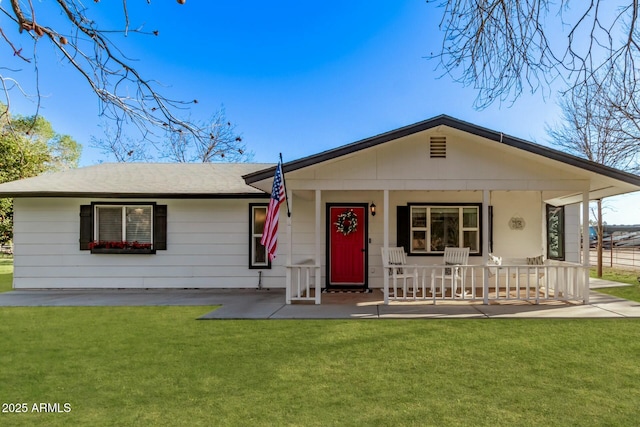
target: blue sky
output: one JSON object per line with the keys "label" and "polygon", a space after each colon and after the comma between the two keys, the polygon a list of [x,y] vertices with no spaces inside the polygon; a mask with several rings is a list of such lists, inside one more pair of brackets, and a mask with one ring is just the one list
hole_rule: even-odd
{"label": "blue sky", "polygon": [[[544,125],[556,122],[559,112],[553,95],[525,94],[513,104],[495,105],[479,112],[472,107],[477,92],[456,83],[436,69],[437,62],[425,58],[438,51],[442,37],[438,27],[442,11],[420,0],[404,1],[327,1],[316,3],[285,0],[264,2],[250,0],[218,1],[187,0],[185,6],[171,0],[148,3],[141,1],[128,2],[132,28],[143,24],[146,30],[159,30],[159,37],[133,35],[119,41],[127,56],[134,59],[144,77],[162,82],[166,95],[173,98],[200,101],[190,112],[192,118],[205,120],[224,104],[228,119],[235,123],[257,162],[275,162],[279,151],[288,161],[417,122],[441,114],[445,114],[515,136],[548,145]],[[112,160],[89,146],[91,135],[100,136],[98,104],[85,82],[41,43],[38,52],[53,61],[41,61],[40,90],[46,95],[41,112],[58,132],[69,134],[84,145],[82,166]],[[104,2],[89,5],[96,20],[118,28],[123,21],[120,2]],[[638,197],[607,212],[607,222],[640,222],[640,217],[630,215]],[[16,112],[31,113],[30,102],[13,95],[12,106]]]}

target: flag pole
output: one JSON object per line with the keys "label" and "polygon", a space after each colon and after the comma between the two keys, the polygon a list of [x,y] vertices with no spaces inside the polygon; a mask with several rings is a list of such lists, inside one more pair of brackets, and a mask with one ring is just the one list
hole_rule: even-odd
{"label": "flag pole", "polygon": [[[291,213],[289,205],[288,196],[284,171],[282,169],[282,178],[285,195],[285,200],[287,208],[287,216],[291,218]],[[280,162],[281,168],[283,163],[282,153],[279,153]]]}

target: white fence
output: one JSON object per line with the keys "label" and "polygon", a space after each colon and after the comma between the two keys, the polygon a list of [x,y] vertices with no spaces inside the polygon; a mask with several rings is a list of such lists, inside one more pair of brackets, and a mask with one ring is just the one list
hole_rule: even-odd
{"label": "white fence", "polygon": [[500,265],[429,266],[407,265],[402,267],[404,276],[411,276],[403,280],[393,273],[397,268],[385,267],[385,273],[388,277],[384,285],[384,300],[387,305],[389,301],[430,300],[436,302],[440,300],[459,301],[482,301],[485,305],[492,301],[528,301],[538,303],[542,300],[575,301],[588,302],[589,294],[589,286],[585,267],[579,264],[558,262],[544,265]]}
{"label": "white fence", "polygon": [[303,264],[286,265],[286,303],[289,304],[293,301],[311,301],[316,304],[320,304],[321,295],[320,280],[317,280],[316,275],[319,272],[320,266],[312,263],[301,263]]}

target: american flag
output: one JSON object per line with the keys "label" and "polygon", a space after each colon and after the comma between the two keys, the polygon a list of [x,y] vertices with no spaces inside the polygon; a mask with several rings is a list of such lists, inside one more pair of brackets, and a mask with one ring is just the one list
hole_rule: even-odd
{"label": "american flag", "polygon": [[268,256],[269,262],[276,258],[277,242],[277,237],[279,217],[280,206],[285,199],[285,194],[283,178],[282,165],[279,161],[275,174],[270,201],[267,210],[267,214],[261,244],[265,246]]}

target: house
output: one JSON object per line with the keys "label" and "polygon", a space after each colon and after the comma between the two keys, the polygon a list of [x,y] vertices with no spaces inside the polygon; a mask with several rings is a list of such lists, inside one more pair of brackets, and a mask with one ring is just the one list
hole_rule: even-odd
{"label": "house", "polygon": [[0,197],[14,197],[14,288],[221,288],[288,287],[287,301],[310,298],[320,303],[320,293],[309,292],[309,288],[348,289],[388,288],[389,280],[382,262],[381,248],[403,246],[412,265],[427,267],[441,262],[445,246],[470,247],[469,264],[485,268],[492,253],[511,259],[543,258],[556,261],[555,275],[575,274],[558,268],[565,265],[577,268],[583,285],[587,274],[581,259],[587,259],[588,244],[581,248],[581,234],[588,235],[588,224],[581,224],[580,216],[588,216],[588,200],[640,190],[640,177],[443,115],[402,128],[283,164],[292,217],[281,212],[278,257],[270,264],[260,241],[276,164],[103,164],[1,184]]}

